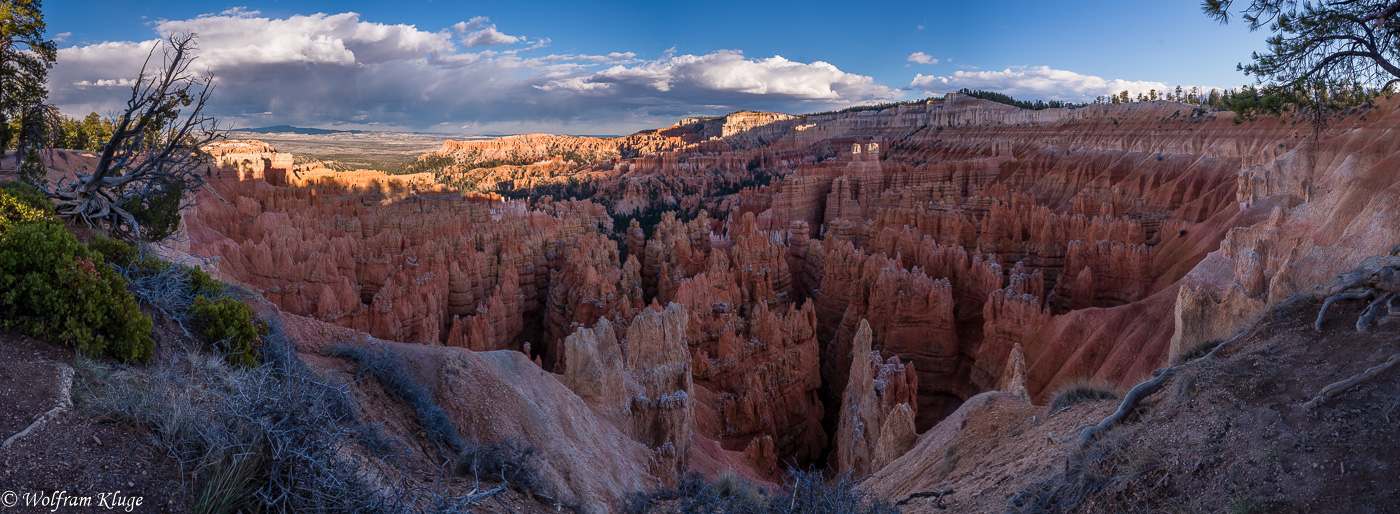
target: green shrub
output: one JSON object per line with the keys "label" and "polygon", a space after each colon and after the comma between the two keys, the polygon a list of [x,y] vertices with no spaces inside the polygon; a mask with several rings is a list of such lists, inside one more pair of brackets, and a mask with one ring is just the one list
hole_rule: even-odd
{"label": "green shrub", "polygon": [[16,224],[33,222],[45,219],[53,212],[53,205],[42,193],[32,186],[18,182],[0,183],[0,232]]}
{"label": "green shrub", "polygon": [[245,303],[235,298],[225,296],[212,299],[202,295],[196,297],[190,311],[190,316],[194,321],[200,335],[213,344],[225,354],[230,363],[247,367],[256,365],[258,355],[257,348],[261,342],[260,336],[267,334],[267,326],[257,318],[251,308]]}
{"label": "green shrub", "polygon": [[98,234],[88,244],[91,249],[103,255],[105,261],[115,266],[124,268],[130,266],[131,262],[137,258],[139,252],[137,247],[119,239],[111,238]]}
{"label": "green shrub", "polygon": [[170,182],[162,193],[142,198],[132,198],[122,208],[132,214],[139,224],[142,230],[140,239],[153,242],[165,240],[178,229],[181,219],[180,212],[184,191],[183,183],[178,182]]}
{"label": "green shrub", "polygon": [[194,294],[212,297],[226,295],[228,288],[227,284],[213,278],[207,273],[198,267],[194,267],[170,264],[172,266],[177,266],[184,268],[186,277],[193,290]]}
{"label": "green shrub", "polygon": [[84,354],[104,353],[127,362],[149,360],[154,344],[149,335],[153,326],[151,319],[141,313],[136,302],[126,290],[126,280],[104,263],[101,255],[91,250],[55,221],[41,217],[35,220],[35,211],[25,209],[10,196],[0,191],[0,209],[5,211],[0,229],[0,329],[18,330],[34,338],[73,345]]}

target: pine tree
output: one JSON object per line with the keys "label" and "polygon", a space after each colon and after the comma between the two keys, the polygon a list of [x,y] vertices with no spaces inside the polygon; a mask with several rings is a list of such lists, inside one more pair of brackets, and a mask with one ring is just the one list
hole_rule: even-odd
{"label": "pine tree", "polygon": [[57,46],[53,41],[45,39],[43,35],[46,29],[41,10],[41,0],[5,0],[0,6],[0,150],[8,149],[22,134],[11,121],[21,118],[28,112],[35,112],[47,96],[45,85],[48,71],[56,59]]}
{"label": "pine tree", "polygon": [[90,112],[83,120],[81,124],[84,132],[87,138],[82,144],[81,149],[89,151],[101,151],[106,142],[111,138],[113,130],[113,125],[111,121],[100,116],[95,112]]}
{"label": "pine tree", "polygon": [[[1400,2],[1388,0],[1307,1],[1289,0],[1250,0],[1238,13],[1252,31],[1264,28],[1273,33],[1266,41],[1267,51],[1255,53],[1250,64],[1240,64],[1240,69],[1264,83],[1277,87],[1307,87],[1311,84],[1321,84],[1325,87],[1349,87],[1362,84],[1375,85],[1400,82],[1400,47],[1396,42],[1400,35]],[[1204,0],[1203,10],[1222,24],[1229,21],[1234,0]]]}

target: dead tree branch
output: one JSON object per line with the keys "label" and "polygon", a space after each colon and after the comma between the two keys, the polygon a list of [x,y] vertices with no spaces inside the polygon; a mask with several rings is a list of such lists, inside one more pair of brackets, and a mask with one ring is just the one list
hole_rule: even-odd
{"label": "dead tree branch", "polygon": [[[175,212],[160,212],[164,216],[176,215],[179,209],[190,206],[182,198],[191,197],[203,186],[204,180],[197,172],[203,161],[202,146],[223,136],[215,118],[204,113],[214,87],[212,75],[190,71],[197,50],[194,34],[171,35],[163,44],[153,47],[132,89],[126,110],[115,122],[115,129],[91,175],[79,175],[73,182],[62,181],[47,194],[56,201],[58,217],[105,228],[117,236],[133,241],[143,237],[142,219],[135,210],[143,212],[157,208],[155,201],[169,198]],[[150,70],[157,48],[161,49],[161,68]]]}

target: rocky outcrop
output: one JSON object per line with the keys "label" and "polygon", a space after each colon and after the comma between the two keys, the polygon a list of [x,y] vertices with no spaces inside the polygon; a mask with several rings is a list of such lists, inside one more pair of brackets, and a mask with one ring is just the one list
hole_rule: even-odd
{"label": "rocky outcrop", "polygon": [[627,389],[623,369],[624,362],[621,351],[621,347],[612,324],[602,318],[594,327],[580,329],[567,337],[563,344],[566,366],[561,381],[587,403],[620,418],[630,413],[632,396]]}
{"label": "rocky outcrop", "polygon": [[771,113],[748,111],[741,111],[724,116],[720,138],[732,138],[736,136],[749,136],[754,138],[768,136],[770,140],[781,134],[788,124],[782,123],[797,117],[781,113]]}
{"label": "rocky outcrop", "polygon": [[418,383],[425,384],[455,423],[465,439],[484,445],[509,443],[538,452],[529,462],[544,490],[538,491],[563,501],[581,506],[584,512],[610,512],[622,507],[629,492],[652,488],[658,483],[648,468],[653,452],[603,417],[593,413],[583,401],[517,351],[478,352],[421,345],[392,345],[391,350],[407,359]]}
{"label": "rocky outcrop", "polygon": [[862,320],[857,331],[851,355],[851,373],[843,395],[835,442],[838,471],[860,476],[879,468],[911,447],[915,439],[913,406],[915,399],[917,379],[912,366],[901,363],[897,357],[891,357],[888,362],[881,358],[879,351],[872,350],[870,325]]}
{"label": "rocky outcrop", "polygon": [[646,311],[635,318],[628,330],[626,342],[626,373],[638,386],[638,394],[632,398],[630,405],[633,435],[652,450],[652,473],[668,483],[674,483],[685,469],[690,448],[690,437],[694,423],[694,390],[689,351],[685,337],[688,320],[686,309],[678,304],[672,304],[663,312]]}
{"label": "rocky outcrop", "polygon": [[[1243,160],[1237,183],[1237,208],[1220,217],[1223,239],[1217,248],[1183,278],[1175,309],[1176,330],[1171,342],[1172,353],[1183,352],[1207,342],[1227,339],[1258,320],[1267,310],[1294,293],[1325,284],[1370,256],[1389,252],[1395,241],[1400,241],[1400,227],[1387,212],[1394,205],[1396,190],[1388,171],[1397,157],[1397,149],[1388,137],[1390,124],[1397,118],[1392,102],[1385,102],[1373,112],[1344,119],[1326,132],[1320,140],[1291,149],[1285,148]],[[1361,119],[1374,116],[1374,123]]]}
{"label": "rocky outcrop", "polygon": [[212,166],[221,173],[237,173],[243,180],[265,180],[278,185],[287,185],[292,177],[294,167],[292,154],[278,152],[271,146],[257,140],[226,140],[213,143],[205,147],[204,151],[212,158]]}

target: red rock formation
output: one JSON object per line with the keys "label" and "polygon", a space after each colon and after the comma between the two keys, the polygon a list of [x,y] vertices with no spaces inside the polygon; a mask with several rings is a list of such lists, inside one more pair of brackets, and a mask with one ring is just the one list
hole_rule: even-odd
{"label": "red rock formation", "polygon": [[[480,177],[530,189],[530,201],[503,202],[498,196],[465,196],[422,175],[401,177],[290,168],[282,174],[265,144],[233,143],[215,152],[230,169],[215,175],[186,224],[192,253],[215,258],[222,276],[250,287],[287,312],[405,342],[528,351],[598,412],[613,418],[653,452],[658,475],[668,479],[685,466],[689,445],[703,445],[696,467],[734,463],[756,474],[771,473],[779,463],[820,461],[834,429],[839,466],[872,470],[971,396],[989,389],[1008,389],[1040,402],[1059,384],[1084,377],[1128,384],[1165,363],[1170,352],[1229,336],[1287,295],[1320,282],[1400,240],[1400,228],[1385,214],[1397,196],[1387,174],[1400,148],[1386,133],[1400,121],[1392,103],[1338,122],[1315,144],[1278,119],[1234,125],[1226,112],[1192,117],[1190,107],[1164,102],[1031,111],[955,96],[885,109],[794,117],[753,113],[683,121],[675,126],[616,139],[527,136],[444,146],[467,167],[513,158],[520,163],[481,169]],[[656,361],[634,367],[634,341],[664,341]],[[685,388],[689,415],[654,403]],[[909,388],[874,391],[881,369]],[[850,368],[865,321],[869,350]],[[664,377],[630,377],[654,364],[670,371]],[[848,419],[884,417],[861,433]],[[684,321],[660,306],[684,306]]]}
{"label": "red rock formation", "polygon": [[587,162],[608,160],[619,156],[618,140],[544,134],[523,134],[487,140],[461,141],[447,140],[435,154],[453,157],[460,164],[479,164],[490,161],[504,162],[514,164],[525,164],[565,156]]}
{"label": "red rock formation", "polygon": [[637,293],[623,288],[629,285],[635,287],[636,277],[625,275],[623,269],[618,267],[619,257],[615,243],[594,234],[574,240],[572,248],[565,249],[559,272],[551,272],[545,320],[546,324],[544,354],[544,362],[550,366],[560,357],[556,344],[576,328],[589,326],[600,318],[623,319],[634,307],[633,300]]}
{"label": "red rock formation", "polygon": [[586,402],[618,416],[629,406],[630,398],[624,386],[623,363],[620,345],[612,325],[605,319],[601,319],[593,328],[582,328],[570,335],[563,344],[566,366],[561,381]]}
{"label": "red rock formation", "polygon": [[[570,240],[598,241],[595,228],[602,214],[582,205],[560,203],[552,214],[536,211],[507,215],[510,205],[438,193],[440,185],[424,190],[392,179],[363,181],[364,174],[346,174],[347,185],[330,176],[282,186],[244,176],[223,175],[214,177],[197,213],[185,219],[193,253],[219,257],[218,266],[225,278],[253,287],[286,310],[401,341],[458,345],[484,350],[520,347],[520,338],[537,338],[545,334],[525,329],[527,318],[542,316],[552,273],[565,272],[559,244]],[[575,280],[580,273],[567,272],[556,280]],[[377,196],[383,200],[367,205],[361,198]],[[617,254],[603,251],[611,266]],[[613,288],[625,278],[618,273]]]}
{"label": "red rock formation", "polygon": [[880,352],[872,350],[870,325],[862,320],[856,333],[851,356],[850,375],[843,396],[835,441],[838,470],[860,476],[879,468],[911,447],[914,441],[914,417],[911,406],[915,404],[917,378],[911,365],[902,364],[897,357],[891,357],[888,362],[881,358]]}
{"label": "red rock formation", "polygon": [[633,436],[652,449],[652,472],[666,483],[674,483],[685,469],[694,421],[693,409],[695,401],[689,352],[685,337],[688,318],[685,307],[672,303],[664,312],[645,311],[634,319],[628,330],[626,342],[626,373],[638,386],[638,395],[631,398],[630,407]]}
{"label": "red rock formation", "polygon": [[[684,225],[667,216],[648,245],[647,264],[657,263],[656,273],[661,276],[658,299],[683,304],[691,314],[688,333],[697,382],[706,392],[707,413],[697,429],[729,450],[753,453],[764,460],[751,463],[755,469],[772,469],[775,458],[809,461],[819,457],[827,437],[820,423],[824,412],[816,394],[821,386],[815,310],[810,302],[800,308],[792,302],[792,280],[784,247],[775,241],[775,234],[759,230],[753,214],[726,223],[724,235],[705,239],[697,237],[708,220],[697,219]],[[754,440],[767,440],[765,450],[748,450]],[[667,240],[674,241],[671,253],[659,252]],[[692,263],[705,252],[702,272]]]}

